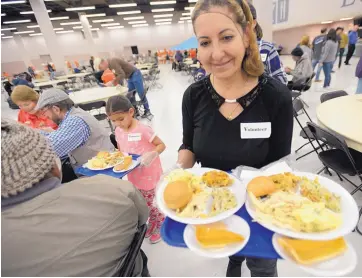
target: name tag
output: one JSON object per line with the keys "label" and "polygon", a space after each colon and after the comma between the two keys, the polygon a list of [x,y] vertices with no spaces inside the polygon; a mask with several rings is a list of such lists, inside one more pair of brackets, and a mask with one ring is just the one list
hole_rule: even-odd
{"label": "name tag", "polygon": [[262,53],[261,55],[260,53],[262,62],[265,62],[267,58],[267,54],[266,53]]}
{"label": "name tag", "polygon": [[260,122],[258,123],[242,123],[240,124],[241,130],[241,138],[244,139],[250,139],[265,138],[269,138],[271,134],[271,122]]}
{"label": "name tag", "polygon": [[133,142],[140,141],[141,139],[141,133],[130,133],[132,134],[128,134],[128,142]]}

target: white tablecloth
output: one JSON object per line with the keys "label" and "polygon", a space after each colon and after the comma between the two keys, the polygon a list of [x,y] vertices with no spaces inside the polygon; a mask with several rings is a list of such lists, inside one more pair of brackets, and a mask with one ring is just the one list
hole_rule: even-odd
{"label": "white tablecloth", "polygon": [[136,68],[141,69],[148,69],[152,68],[153,64],[147,63],[149,64],[138,64],[137,63]]}
{"label": "white tablecloth", "polygon": [[86,89],[72,93],[69,94],[69,96],[73,101],[76,104],[81,104],[88,103],[96,101],[100,101],[102,100],[106,101],[111,97],[117,95],[123,95],[127,93],[129,88],[125,87],[98,87],[96,88],[92,88]]}
{"label": "white tablecloth", "polygon": [[54,85],[53,86],[57,84],[58,83],[65,81],[63,80],[50,80],[41,82],[36,82],[33,84],[37,87],[50,85]]}
{"label": "white tablecloth", "polygon": [[83,77],[87,75],[91,75],[93,73],[87,72],[85,73],[81,73],[69,74],[61,76],[57,76],[56,79],[61,80],[68,79],[74,77]]}

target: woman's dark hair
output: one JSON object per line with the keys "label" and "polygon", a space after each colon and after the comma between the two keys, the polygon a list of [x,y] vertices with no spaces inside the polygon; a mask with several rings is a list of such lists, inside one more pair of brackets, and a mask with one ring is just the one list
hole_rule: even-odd
{"label": "woman's dark hair", "polygon": [[337,37],[336,30],[332,28],[332,29],[329,30],[327,34],[327,40],[331,40],[335,42],[337,42]]}

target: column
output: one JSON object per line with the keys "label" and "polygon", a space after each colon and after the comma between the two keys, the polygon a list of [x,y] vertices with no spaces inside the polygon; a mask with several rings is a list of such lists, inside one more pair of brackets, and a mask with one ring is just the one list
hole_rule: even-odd
{"label": "column", "polygon": [[36,19],[42,33],[50,55],[53,62],[55,66],[57,71],[64,71],[65,67],[64,54],[63,56],[62,50],[58,43],[57,38],[55,33],[51,22],[45,5],[43,0],[29,0]]}
{"label": "column", "polygon": [[263,40],[270,42],[274,41],[273,40],[273,9],[274,5],[273,4],[273,0],[253,0],[252,3],[254,6],[256,10],[257,14],[257,21],[261,27],[263,31]]}
{"label": "column", "polygon": [[23,39],[22,39],[20,35],[14,35],[14,39],[19,49],[22,56],[22,60],[24,61],[25,65],[25,69],[29,68],[27,67],[33,64],[32,63],[30,59],[30,55],[31,56],[24,45]]}
{"label": "column", "polygon": [[84,34],[85,38],[87,41],[88,50],[90,55],[95,57],[99,56],[97,54],[96,46],[93,39],[92,34],[92,33],[88,19],[85,13],[78,13],[80,21],[82,24]]}

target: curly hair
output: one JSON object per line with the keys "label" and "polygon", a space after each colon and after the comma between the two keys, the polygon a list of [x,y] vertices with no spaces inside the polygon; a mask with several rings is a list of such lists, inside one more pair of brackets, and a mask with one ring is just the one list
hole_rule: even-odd
{"label": "curly hair", "polygon": [[264,71],[264,66],[261,60],[258,47],[255,33],[252,29],[253,16],[252,15],[247,1],[243,0],[199,0],[196,4],[194,9],[192,13],[192,20],[193,26],[196,19],[202,14],[208,11],[213,7],[227,7],[231,13],[232,12],[236,19],[236,23],[240,25],[244,33],[248,35],[249,42],[249,46],[246,50],[241,67],[249,76],[258,77],[262,75]]}

